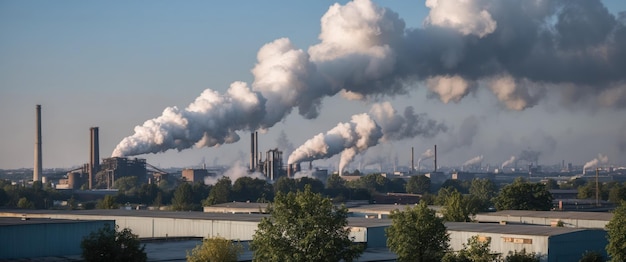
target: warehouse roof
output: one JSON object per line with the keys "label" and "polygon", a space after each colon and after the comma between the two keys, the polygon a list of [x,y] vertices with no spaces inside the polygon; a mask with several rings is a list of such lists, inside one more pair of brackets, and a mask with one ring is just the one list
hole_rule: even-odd
{"label": "warehouse roof", "polygon": [[466,232],[489,233],[507,234],[516,235],[543,236],[547,236],[560,235],[575,232],[583,231],[592,229],[571,228],[565,227],[556,227],[532,225],[515,225],[509,224],[503,225],[492,223],[473,223],[451,222],[444,223],[449,231],[462,231]]}
{"label": "warehouse roof", "polygon": [[94,220],[86,221],[88,220],[75,220],[57,219],[37,218],[33,218],[23,219],[19,217],[0,217],[0,226],[5,226],[22,225],[29,224],[27,225],[40,224],[54,224],[77,223],[88,223]]}
{"label": "warehouse roof", "polygon": [[613,213],[603,212],[581,212],[559,211],[537,211],[515,210],[506,210],[504,211],[500,211],[489,213],[481,213],[478,215],[485,216],[504,216],[527,217],[547,218],[554,219],[569,219],[588,220],[592,220],[609,221],[613,217]]}

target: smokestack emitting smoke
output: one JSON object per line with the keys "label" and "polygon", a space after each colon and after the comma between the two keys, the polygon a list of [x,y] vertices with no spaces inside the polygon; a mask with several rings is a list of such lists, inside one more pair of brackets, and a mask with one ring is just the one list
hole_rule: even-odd
{"label": "smokestack emitting smoke", "polygon": [[507,160],[501,164],[501,169],[505,169],[503,168],[515,162],[518,159],[514,156],[511,156],[510,159]]}
{"label": "smokestack emitting smoke", "polygon": [[41,173],[43,169],[42,166],[42,141],[41,118],[41,105],[36,105],[36,133],[35,137],[34,158],[33,181],[39,181],[41,177]]}
{"label": "smokestack emitting smoke", "polygon": [[257,54],[258,62],[252,70],[254,83],[234,82],[224,94],[208,89],[186,108],[167,107],[160,116],[134,128],[134,134],[123,139],[114,150],[113,157],[163,152],[170,149],[181,150],[192,147],[210,147],[239,141],[236,131],[267,129],[284,119],[296,107],[301,115],[308,119],[317,117],[323,98],[339,94],[351,99],[364,99],[375,96],[403,94],[425,82],[431,96],[437,97],[444,103],[460,101],[472,91],[484,86],[509,110],[521,110],[534,106],[550,91],[563,93],[564,105],[582,101],[597,106],[620,108],[626,107],[626,78],[621,69],[626,67],[626,25],[607,10],[602,1],[499,1],[495,0],[473,1],[451,0],[427,1],[426,5],[430,10],[422,28],[407,28],[396,12],[377,6],[369,0],[356,0],[343,5],[333,4],[321,19],[320,41],[306,50],[295,48],[287,37],[278,39],[262,47]]}
{"label": "smokestack emitting smoke", "polygon": [[598,157],[593,159],[590,161],[585,163],[585,164],[583,167],[583,174],[587,173],[584,171],[588,168],[595,167],[597,167],[598,164],[603,163],[603,164],[608,163],[608,156],[606,155],[598,154]]}
{"label": "smokestack emitting smoke", "polygon": [[394,141],[417,136],[432,137],[439,133],[447,130],[446,126],[430,119],[425,114],[417,115],[413,114],[412,108],[405,110],[403,116],[399,115],[397,111],[392,107],[390,103],[386,102],[373,105],[370,114],[363,114],[353,115],[351,121],[347,123],[340,123],[334,128],[325,133],[321,133],[306,141],[303,145],[299,147],[289,156],[288,163],[297,163],[319,159],[324,159],[329,158],[337,154],[341,154],[339,166],[339,173],[341,174],[344,168],[354,159],[355,155],[363,152],[369,148],[385,141]]}
{"label": "smokestack emitting smoke", "polygon": [[437,145],[434,145],[434,172],[437,172],[437,167],[438,169],[437,162]]}

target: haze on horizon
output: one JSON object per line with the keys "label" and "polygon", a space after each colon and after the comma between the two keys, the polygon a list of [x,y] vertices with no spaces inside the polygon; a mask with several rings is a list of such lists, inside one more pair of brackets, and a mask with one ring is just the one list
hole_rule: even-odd
{"label": "haze on horizon", "polygon": [[[262,151],[277,147],[303,160],[320,159],[316,164],[332,166],[397,161],[402,165],[410,165],[410,147],[415,147],[417,157],[436,144],[440,146],[440,165],[457,166],[478,159],[497,166],[524,151],[540,152],[539,164],[573,163],[580,166],[603,155],[608,165],[626,165],[626,3],[619,1],[509,1],[481,0],[462,2],[455,0],[396,2],[358,0],[353,2],[284,3],[280,1],[207,3],[92,3],[72,1],[62,3],[5,1],[0,6],[0,70],[0,151],[0,168],[33,167],[34,105],[42,104],[44,168],[77,166],[88,161],[89,127],[100,126],[101,156],[115,155],[138,156],[157,166],[196,166],[201,163],[231,165],[238,161],[247,163],[250,131],[260,129],[260,147]],[[313,150],[326,146],[338,152],[334,155]],[[338,141],[332,134],[351,134],[350,139]]]}

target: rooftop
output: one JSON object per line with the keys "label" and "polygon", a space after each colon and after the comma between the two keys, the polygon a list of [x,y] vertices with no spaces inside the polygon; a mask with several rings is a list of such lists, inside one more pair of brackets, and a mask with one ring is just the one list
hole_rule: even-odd
{"label": "rooftop", "polygon": [[513,225],[511,224],[503,225],[492,223],[474,223],[452,222],[447,222],[445,224],[449,231],[456,231],[473,232],[488,233],[511,234],[518,235],[541,236],[550,236],[559,235],[588,230],[595,230],[593,229],[569,228],[567,227],[556,227],[532,225]]}
{"label": "rooftop", "polygon": [[29,224],[27,225],[40,224],[60,224],[81,223],[87,223],[91,221],[87,221],[60,219],[37,218],[23,219],[19,217],[0,217],[0,226],[5,226],[22,225]]}
{"label": "rooftop", "polygon": [[480,215],[485,216],[504,216],[527,217],[543,218],[556,219],[567,219],[590,220],[609,221],[613,217],[613,213],[603,212],[585,212],[563,211],[537,211],[515,210],[506,210],[504,211],[500,211],[488,213],[480,213]]}

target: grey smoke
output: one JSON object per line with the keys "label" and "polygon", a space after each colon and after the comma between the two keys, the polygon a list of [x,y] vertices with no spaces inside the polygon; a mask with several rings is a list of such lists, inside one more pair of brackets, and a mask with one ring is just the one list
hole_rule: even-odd
{"label": "grey smoke", "polygon": [[[254,83],[234,82],[224,95],[208,89],[186,108],[167,107],[160,116],[134,128],[134,134],[123,139],[114,150],[113,157],[163,152],[170,149],[182,150],[192,147],[211,147],[240,140],[237,132],[271,128],[297,108],[300,115],[308,119],[317,117],[324,98],[340,94],[349,99],[364,99],[373,96],[405,94],[425,81],[431,93],[445,102],[459,102],[470,92],[485,85],[508,110],[522,110],[536,105],[548,91],[560,93],[563,103],[620,108],[626,107],[626,41],[626,14],[621,12],[617,18],[608,11],[601,1],[573,0],[520,1],[514,0],[481,0],[477,1],[443,0],[429,2],[430,12],[422,28],[406,28],[404,21],[393,11],[377,6],[369,0],[355,0],[344,5],[333,4],[321,19],[320,41],[306,50],[296,48],[288,38],[277,39],[261,47],[257,56],[258,62],[252,70]],[[427,122],[424,127],[400,130],[392,136],[405,136],[431,126]],[[465,138],[459,137],[455,144],[464,145]],[[405,120],[416,115],[406,112]]]}
{"label": "grey smoke", "polygon": [[283,154],[288,156],[289,155],[293,152],[295,148],[292,142],[288,139],[287,134],[282,129],[276,141],[276,145],[278,149],[283,151]]}

